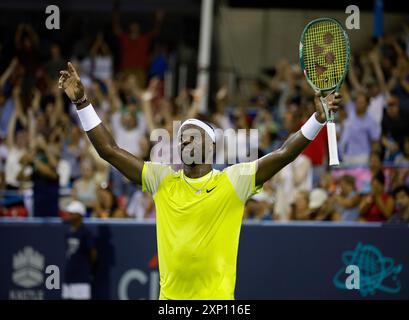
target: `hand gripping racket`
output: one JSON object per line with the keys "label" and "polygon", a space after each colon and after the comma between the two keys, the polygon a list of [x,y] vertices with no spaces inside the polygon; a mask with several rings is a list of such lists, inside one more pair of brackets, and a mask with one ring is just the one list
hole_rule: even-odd
{"label": "hand gripping racket", "polygon": [[337,165],[339,164],[334,116],[333,112],[328,109],[327,99],[333,92],[338,92],[345,78],[348,71],[350,55],[350,46],[348,36],[346,32],[337,20],[330,18],[319,18],[308,23],[304,29],[301,37],[299,51],[301,67],[308,82],[313,89],[322,93],[325,97],[321,96],[320,98],[327,120],[328,145],[329,153],[329,165]]}

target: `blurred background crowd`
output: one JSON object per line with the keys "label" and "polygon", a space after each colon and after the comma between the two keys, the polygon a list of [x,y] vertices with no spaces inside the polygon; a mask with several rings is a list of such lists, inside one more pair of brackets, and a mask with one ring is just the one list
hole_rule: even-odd
{"label": "blurred background crowd", "polygon": [[[1,192],[0,215],[24,217],[64,216],[64,205],[73,198],[86,205],[88,217],[104,219],[108,218],[155,219],[155,210],[152,198],[130,182],[98,156],[79,124],[74,107],[57,86],[59,71],[66,68],[67,61],[72,61],[80,71],[90,101],[120,147],[147,161],[153,146],[149,135],[155,128],[164,128],[172,134],[174,121],[195,117],[205,120],[222,129],[258,129],[258,157],[277,149],[287,137],[298,130],[314,111],[314,93],[307,83],[298,64],[284,57],[246,82],[248,90],[240,90],[243,80],[238,76],[235,80],[236,91],[231,91],[231,83],[216,81],[209,97],[207,114],[199,109],[203,88],[196,88],[190,72],[195,75],[194,68],[185,74],[182,67],[195,66],[197,41],[181,40],[179,35],[173,38],[169,16],[165,10],[159,10],[145,18],[144,25],[131,18],[124,21],[119,6],[115,3],[109,23],[81,27],[71,20],[72,35],[47,36],[38,32],[35,23],[21,22],[3,29],[0,40],[0,186]],[[361,51],[353,52],[348,77],[342,89],[343,102],[336,121],[341,167],[328,168],[326,130],[322,130],[314,142],[294,161],[264,185],[264,190],[248,201],[244,214],[246,219],[285,220],[366,221],[409,221],[409,24],[405,21],[391,33],[375,38],[369,38]],[[178,31],[193,38],[197,36],[197,20],[190,30]],[[255,146],[250,139],[238,140],[238,149]],[[179,86],[169,89],[178,69]],[[152,98],[144,104],[140,96],[148,92]]]}

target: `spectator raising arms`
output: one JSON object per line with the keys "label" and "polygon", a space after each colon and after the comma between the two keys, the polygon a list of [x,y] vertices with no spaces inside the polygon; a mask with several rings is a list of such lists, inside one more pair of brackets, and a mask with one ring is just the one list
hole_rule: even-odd
{"label": "spectator raising arms", "polygon": [[351,103],[347,118],[345,123],[340,141],[340,148],[343,159],[343,163],[347,165],[366,165],[368,162],[371,149],[371,145],[373,141],[379,140],[381,133],[381,128],[379,124],[377,124],[367,112],[368,102],[368,97],[363,93],[359,93],[354,103]]}
{"label": "spectator raising arms", "polygon": [[154,28],[150,32],[142,33],[140,25],[138,22],[134,21],[129,24],[129,29],[128,33],[124,33],[121,27],[120,20],[120,15],[117,7],[115,7],[113,15],[113,33],[117,36],[120,43],[121,50],[120,61],[120,71],[129,72],[136,75],[140,86],[144,86],[146,82],[146,74],[150,61],[150,48],[152,40],[158,35],[161,29],[164,13],[163,11],[156,11]]}

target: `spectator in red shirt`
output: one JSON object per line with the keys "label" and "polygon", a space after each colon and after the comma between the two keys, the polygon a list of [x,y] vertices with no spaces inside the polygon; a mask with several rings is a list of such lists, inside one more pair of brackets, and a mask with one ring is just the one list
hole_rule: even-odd
{"label": "spectator in red shirt", "polygon": [[146,73],[150,63],[150,49],[152,40],[158,35],[161,29],[164,13],[163,11],[156,11],[154,28],[150,32],[142,33],[139,23],[135,21],[131,22],[129,26],[129,33],[124,33],[120,24],[119,10],[114,10],[113,17],[113,33],[117,36],[120,43],[121,50],[120,55],[120,70],[124,72],[129,72],[134,74],[137,76],[140,88],[141,87],[145,86],[146,80]]}
{"label": "spectator in red shirt", "polygon": [[378,172],[372,179],[371,185],[372,189],[370,194],[363,198],[360,204],[359,210],[360,214],[364,221],[375,222],[385,221],[390,218],[393,212],[394,206],[394,201],[392,196],[385,192],[385,180],[384,176],[382,172]]}

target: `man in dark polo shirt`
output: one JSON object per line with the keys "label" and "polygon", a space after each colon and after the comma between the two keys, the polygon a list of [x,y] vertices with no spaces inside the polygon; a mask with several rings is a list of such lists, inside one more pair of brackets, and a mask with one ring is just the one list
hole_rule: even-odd
{"label": "man in dark polo shirt", "polygon": [[66,235],[65,275],[62,290],[62,299],[73,299],[86,300],[91,299],[91,273],[96,261],[97,253],[92,235],[83,223],[82,219],[86,213],[86,208],[80,201],[73,201],[67,206],[66,211],[69,215],[69,229]]}

